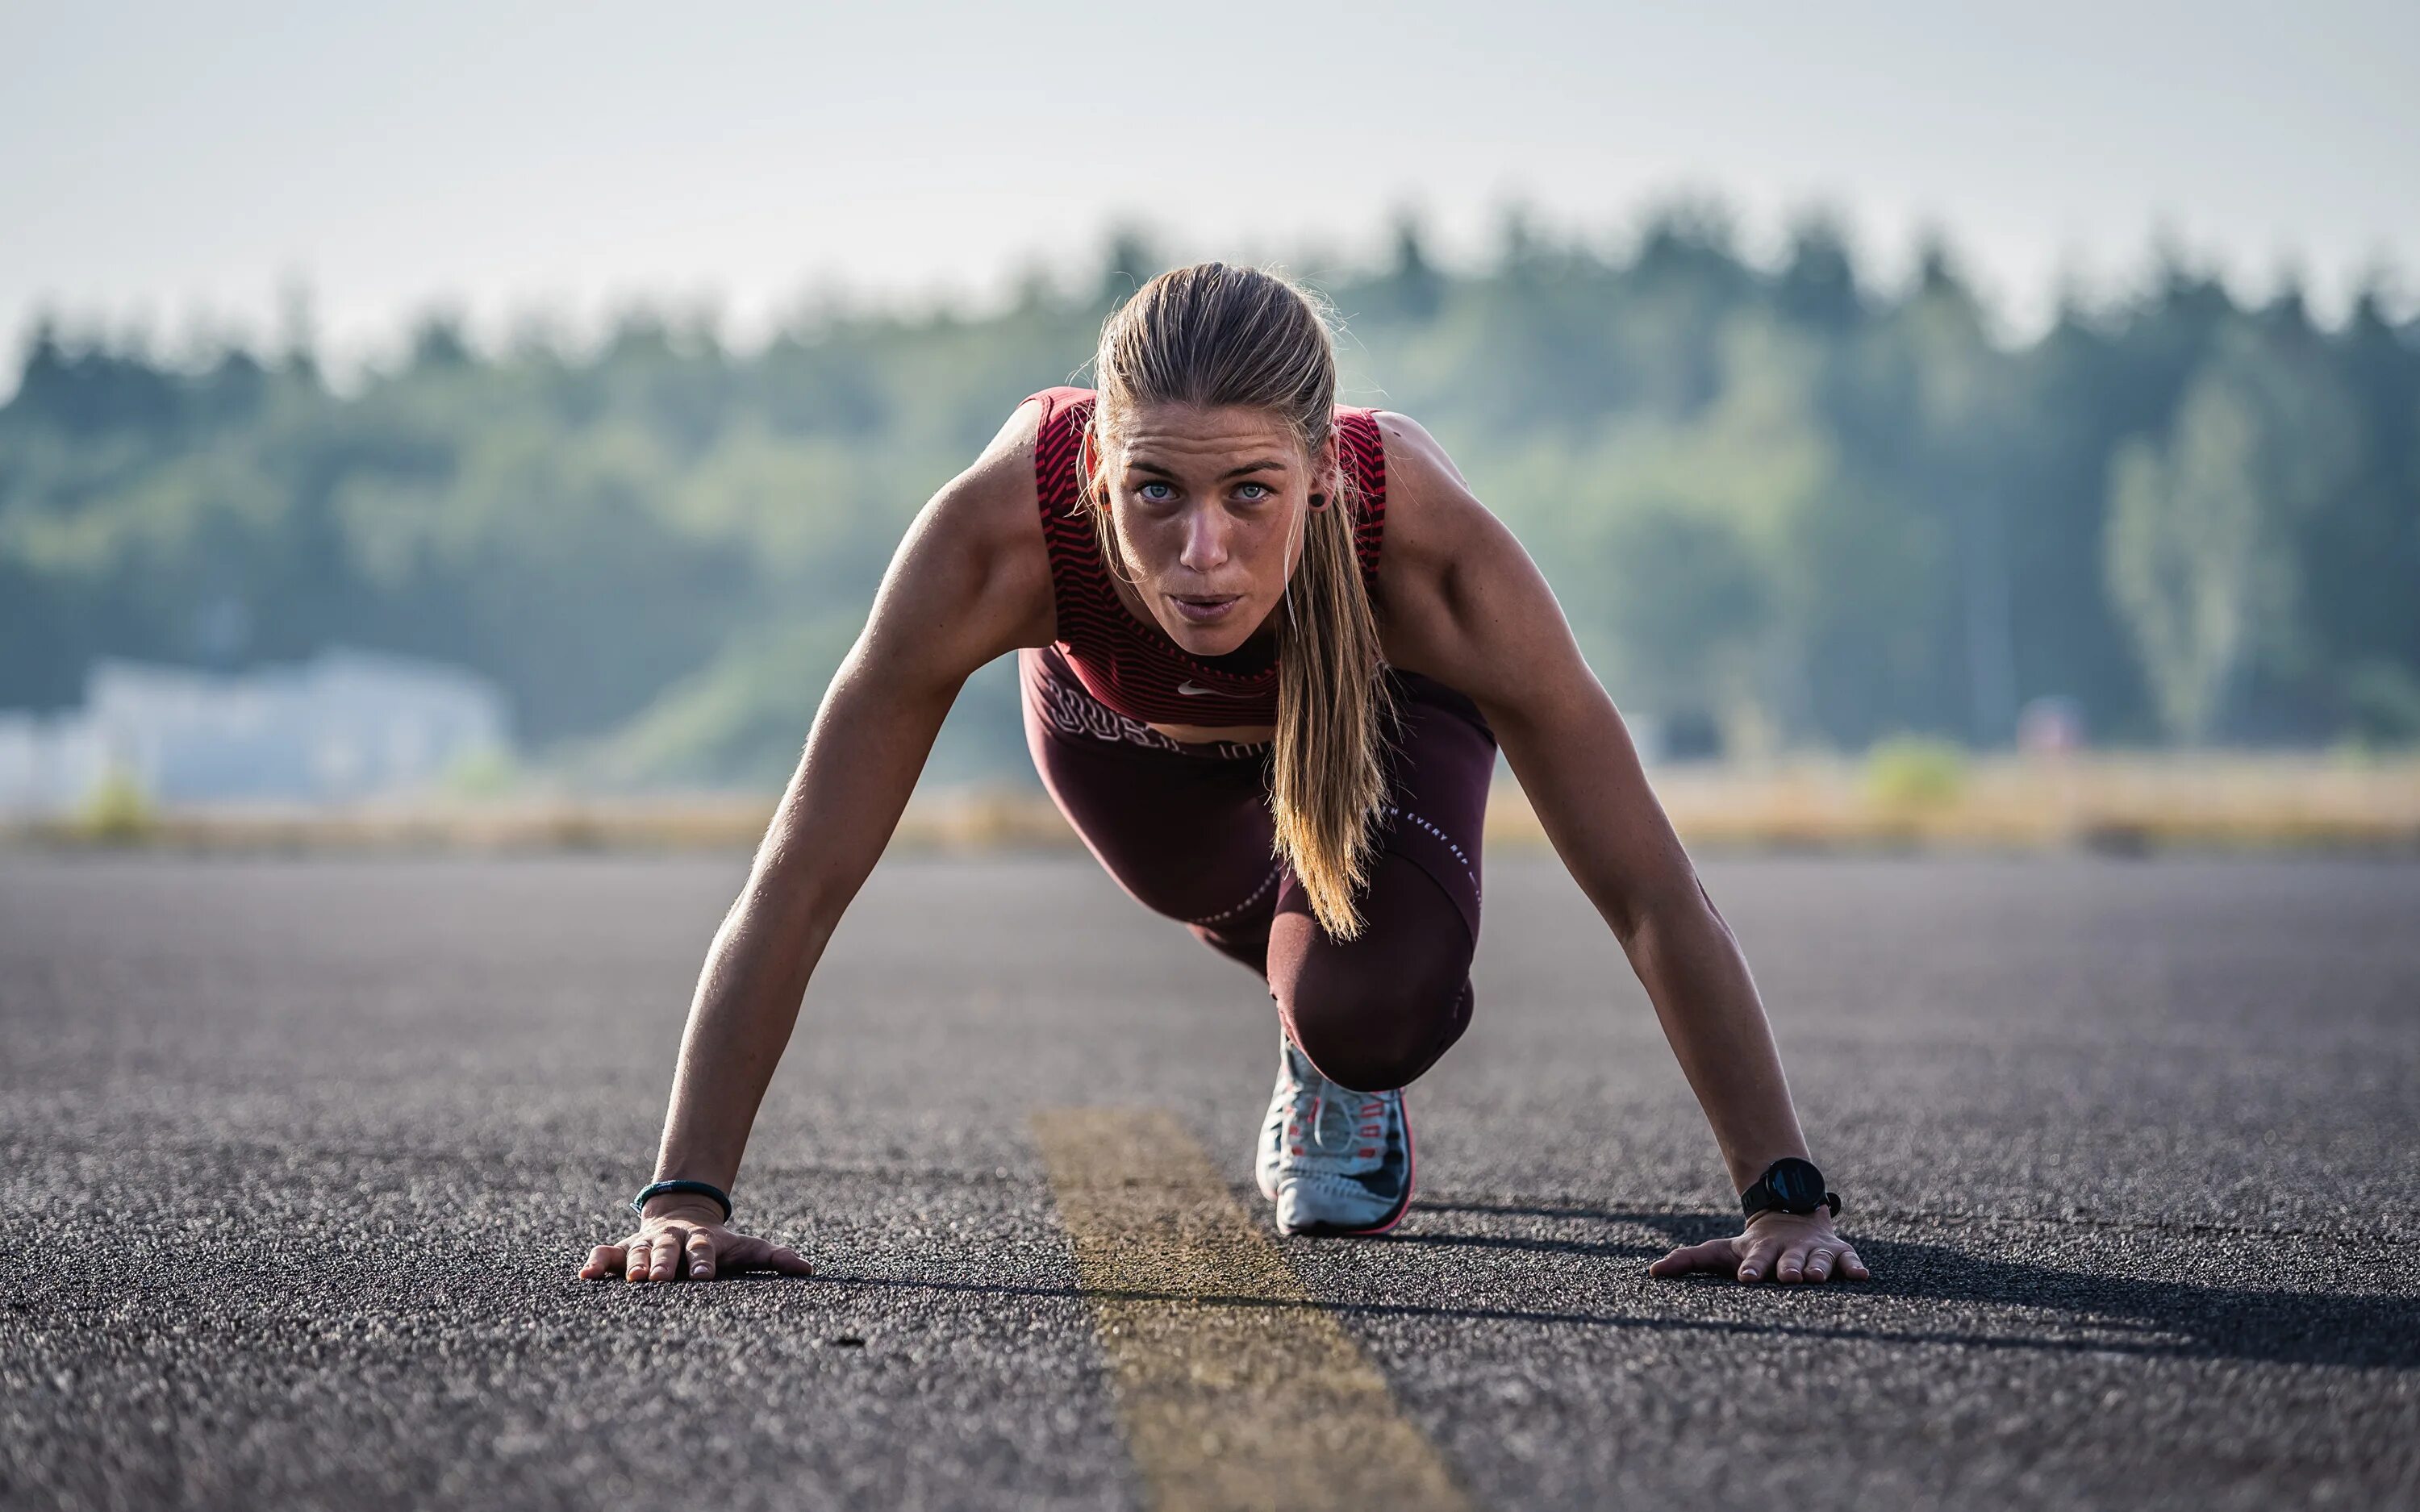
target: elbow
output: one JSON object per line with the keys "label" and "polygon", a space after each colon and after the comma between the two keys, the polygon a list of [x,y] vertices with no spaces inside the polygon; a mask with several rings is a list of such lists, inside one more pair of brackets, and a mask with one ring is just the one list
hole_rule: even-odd
{"label": "elbow", "polygon": [[1623,898],[1606,911],[1610,925],[1626,952],[1635,953],[1641,942],[1655,936],[1669,936],[1676,929],[1709,922],[1719,933],[1730,937],[1730,930],[1693,868],[1688,868],[1670,885]]}
{"label": "elbow", "polygon": [[738,906],[752,918],[793,938],[827,930],[848,901],[829,865],[816,865],[819,857],[785,844],[762,851],[743,889]]}
{"label": "elbow", "polygon": [[750,871],[726,920],[726,928],[744,927],[752,931],[770,930],[791,936],[810,928],[827,910],[828,869],[814,865],[814,854],[799,842],[785,813],[777,812],[752,860]]}

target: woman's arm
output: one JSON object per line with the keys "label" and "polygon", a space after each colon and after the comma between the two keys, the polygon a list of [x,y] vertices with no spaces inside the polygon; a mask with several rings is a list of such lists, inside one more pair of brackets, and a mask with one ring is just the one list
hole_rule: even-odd
{"label": "woman's arm", "polygon": [[[884,850],[959,687],[972,671],[1011,648],[1048,640],[1054,633],[1052,598],[1032,470],[1035,407],[1022,408],[974,466],[938,493],[911,526],[887,574],[865,628],[832,681],[743,888],[711,943],[684,1032],[656,1169],[657,1180],[688,1179],[731,1188],[760,1102],[791,1035],[810,976],[844,911]],[[762,1265],[804,1274],[799,1256],[728,1229],[711,1200],[667,1195],[651,1200],[639,1230],[620,1243],[597,1247],[580,1274],[654,1280],[711,1277],[721,1268]]]}
{"label": "woman's arm", "polygon": [[[1462,690],[1482,708],[1556,850],[1621,943],[1716,1136],[1735,1190],[1747,1189],[1776,1159],[1807,1154],[1768,1024],[1740,947],[1704,888],[1652,791],[1617,708],[1586,665],[1550,589],[1518,542],[1473,496],[1435,441],[1407,418],[1382,415],[1390,487],[1381,583],[1388,659]],[[1788,1281],[1869,1273],[1822,1211],[1803,1217],[1768,1210],[1741,1237],[1677,1250],[1651,1268],[1658,1275],[1707,1268]]]}

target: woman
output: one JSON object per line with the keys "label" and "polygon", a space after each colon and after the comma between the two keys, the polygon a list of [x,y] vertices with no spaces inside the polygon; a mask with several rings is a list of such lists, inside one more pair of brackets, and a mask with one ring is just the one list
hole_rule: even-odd
{"label": "woman", "polygon": [[832,683],[742,893],[713,941],[686,1029],[656,1172],[632,1236],[595,1249],[581,1275],[663,1281],[752,1268],[806,1273],[798,1254],[731,1228],[728,1195],[754,1116],[824,945],[889,840],[943,717],[967,676],[1005,651],[1019,651],[1027,739],[1046,787],[1100,861],[1136,898],[1264,976],[1282,1020],[1280,1072],[1257,1155],[1259,1180],[1286,1232],[1368,1234],[1393,1225],[1411,1199],[1414,1151],[1402,1090],[1454,1043],[1473,1010],[1468,970],[1480,921],[1480,828],[1498,741],[1569,868],[1623,944],[1714,1131],[1747,1216],[1742,1235],[1676,1250],[1650,1267],[1657,1276],[1701,1271],[1792,1282],[1868,1276],[1832,1224],[1745,960],[1652,795],[1617,709],[1585,665],[1545,581],[1424,430],[1400,414],[1336,407],[1333,341],[1311,298],[1276,275],[1208,262],[1156,277],[1105,324],[1093,391],[1048,389],[1023,402],[978,460],[929,501],[898,550],[863,633]]}

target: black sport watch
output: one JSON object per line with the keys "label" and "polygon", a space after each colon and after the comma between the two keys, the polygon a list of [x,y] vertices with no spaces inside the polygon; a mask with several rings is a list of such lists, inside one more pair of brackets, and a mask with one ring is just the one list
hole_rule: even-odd
{"label": "black sport watch", "polygon": [[1776,1161],[1740,1197],[1745,1214],[1751,1218],[1762,1211],[1776,1210],[1804,1216],[1826,1206],[1837,1216],[1842,1207],[1837,1195],[1827,1191],[1821,1171],[1809,1162],[1792,1156]]}

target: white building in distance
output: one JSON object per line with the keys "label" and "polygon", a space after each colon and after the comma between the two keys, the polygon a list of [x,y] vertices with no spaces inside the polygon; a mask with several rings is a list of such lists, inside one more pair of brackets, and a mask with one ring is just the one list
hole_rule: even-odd
{"label": "white building in distance", "polygon": [[0,713],[0,811],[62,814],[85,804],[115,771],[163,806],[226,802],[334,803],[429,786],[464,760],[510,751],[509,711],[501,688],[484,677],[442,663],[333,647],[301,665],[264,667],[234,675],[115,660],[97,661],[87,675],[85,707],[56,716]]}

